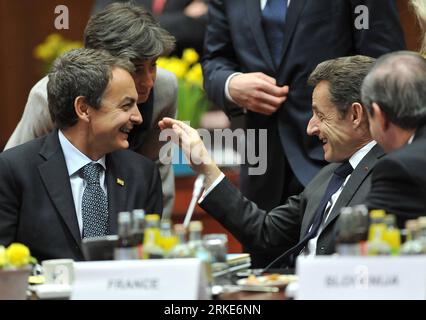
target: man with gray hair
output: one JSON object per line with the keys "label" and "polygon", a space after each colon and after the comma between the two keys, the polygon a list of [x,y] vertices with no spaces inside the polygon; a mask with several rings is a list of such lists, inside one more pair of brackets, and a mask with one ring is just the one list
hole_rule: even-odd
{"label": "man with gray hair", "polygon": [[277,257],[269,266],[283,264],[292,265],[296,256],[303,250],[312,255],[332,254],[335,249],[335,242],[336,223],[342,207],[351,206],[364,203],[370,188],[370,174],[375,164],[383,154],[381,148],[373,141],[369,132],[367,114],[361,103],[361,85],[364,78],[374,63],[374,59],[366,56],[353,56],[328,60],[318,65],[309,77],[309,84],[315,87],[312,96],[312,106],[313,114],[307,126],[308,135],[317,137],[322,144],[326,161],[332,162],[319,172],[300,194],[289,197],[284,204],[269,211],[262,210],[253,202],[245,198],[224,176],[208,155],[197,132],[182,122],[172,119],[164,119],[159,123],[162,129],[170,128],[178,135],[187,158],[191,157],[193,169],[198,173],[205,175],[205,192],[200,199],[200,206],[216,219],[238,239],[251,252],[266,254]]}
{"label": "man with gray hair", "polygon": [[40,260],[61,258],[84,259],[81,247],[81,239],[117,233],[117,212],[141,208],[161,214],[162,208],[161,182],[158,170],[152,161],[134,152],[126,150],[129,146],[128,137],[133,128],[144,121],[136,104],[138,96],[132,74],[135,68],[129,60],[112,56],[104,50],[78,49],[69,52],[57,59],[50,73],[47,88],[49,110],[57,128],[47,135],[0,153],[0,245],[8,245],[13,242],[19,242],[28,246],[33,256]]}
{"label": "man with gray hair", "polygon": [[364,81],[362,87],[362,99],[369,113],[370,130],[373,137],[383,148],[388,155],[377,164],[372,177],[372,188],[367,200],[367,204],[370,209],[382,209],[397,216],[398,225],[402,227],[405,220],[418,217],[426,214],[426,173],[424,169],[426,165],[426,60],[417,53],[401,51],[385,55],[378,59],[376,63]]}
{"label": "man with gray hair", "polygon": [[[129,59],[136,66],[133,76],[138,94],[138,108],[144,119],[142,125],[136,125],[129,137],[130,149],[135,151],[157,162],[163,184],[164,214],[169,216],[173,210],[174,194],[174,175],[171,164],[163,164],[159,159],[159,151],[164,143],[159,140],[160,131],[157,125],[158,121],[165,116],[175,117],[177,105],[177,80],[173,74],[165,70],[156,67],[156,61],[159,56],[166,55],[174,49],[174,39],[167,31],[160,27],[151,14],[141,7],[130,3],[114,3],[90,18],[84,33],[84,44],[86,48],[107,50],[112,55]],[[48,81],[46,76],[32,88],[21,119],[6,145],[5,150],[46,134],[54,128],[48,109],[46,85]]]}

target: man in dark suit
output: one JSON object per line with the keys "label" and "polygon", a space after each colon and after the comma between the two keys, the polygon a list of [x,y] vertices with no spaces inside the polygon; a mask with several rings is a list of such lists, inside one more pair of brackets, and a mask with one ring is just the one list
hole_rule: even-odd
{"label": "man in dark suit", "polygon": [[[160,160],[160,151],[164,144],[159,137],[160,131],[157,124],[164,116],[175,117],[177,106],[177,80],[174,74],[166,70],[156,67],[156,61],[158,57],[170,53],[174,46],[174,38],[156,22],[152,15],[140,6],[129,3],[114,3],[91,17],[85,29],[84,36],[84,47],[92,49],[100,49],[108,51],[112,55],[129,59],[134,63],[136,70],[133,75],[138,93],[138,108],[144,119],[143,123],[134,127],[129,137],[130,148],[156,162],[159,168],[163,189],[164,215],[170,216],[173,210],[175,189],[173,168],[169,162]],[[31,90],[22,117],[6,145],[5,150],[16,146],[51,132],[55,127],[49,114],[47,98],[47,77],[43,77]]]}
{"label": "man in dark suit", "polygon": [[[374,62],[373,58],[362,56],[353,56],[326,61],[320,64],[310,76],[309,81],[315,88],[313,92],[312,103],[313,114],[307,127],[307,134],[318,137],[322,144],[326,160],[332,163],[322,169],[307,186],[303,192],[288,198],[285,204],[268,211],[262,210],[253,202],[244,197],[223,175],[209,157],[196,131],[182,123],[171,119],[163,119],[160,123],[161,128],[172,128],[180,138],[185,154],[191,157],[194,170],[205,175],[205,192],[201,198],[200,205],[227,229],[246,247],[257,252],[265,252],[275,257],[291,249],[284,259],[289,265],[304,247],[310,247],[310,254],[330,254],[334,252],[334,238],[336,222],[342,207],[363,204],[370,188],[370,174],[377,161],[384,153],[371,138],[368,128],[368,120],[366,112],[360,102],[360,90],[362,81]],[[329,189],[338,174],[341,182]]]}
{"label": "man in dark suit", "polygon": [[50,74],[47,88],[50,113],[57,129],[47,135],[0,153],[0,244],[8,245],[12,242],[21,242],[28,246],[33,256],[40,260],[56,258],[70,258],[82,261],[81,238],[117,233],[117,212],[141,208],[161,214],[162,210],[162,197],[161,182],[158,170],[152,161],[136,153],[126,150],[129,146],[128,137],[133,127],[143,121],[137,106],[138,96],[132,76],[134,69],[132,62],[123,58],[116,58],[104,51],[89,49],[79,49],[68,52],[57,60]]}
{"label": "man in dark suit", "polygon": [[241,192],[264,210],[269,210],[285,202],[288,197],[301,191],[325,164],[320,143],[315,139],[303,134],[311,115],[310,104],[312,91],[306,84],[307,78],[318,63],[328,59],[357,54],[377,57],[382,54],[404,48],[404,42],[395,0],[235,0],[231,1],[213,0],[209,5],[207,29],[205,39],[205,54],[202,61],[205,89],[210,99],[223,108],[230,117],[245,113],[246,127],[250,129],[267,129],[267,154],[260,154],[258,141],[247,140],[247,148],[255,148],[254,153],[267,159],[267,171],[261,175],[251,175],[249,171],[253,165],[246,164],[241,167]]}
{"label": "man in dark suit", "polygon": [[372,176],[372,188],[367,200],[368,207],[372,209],[382,209],[397,216],[398,227],[403,227],[406,220],[426,215],[426,89],[426,60],[417,53],[402,51],[382,56],[377,62],[364,81],[362,88],[362,98],[369,112],[370,130],[373,137],[383,148],[387,155],[377,165]]}

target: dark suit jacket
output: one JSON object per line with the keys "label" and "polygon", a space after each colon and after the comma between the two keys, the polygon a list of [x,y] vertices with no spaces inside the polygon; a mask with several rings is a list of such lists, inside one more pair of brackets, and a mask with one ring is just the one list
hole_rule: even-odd
{"label": "dark suit jacket", "polygon": [[[62,149],[60,145],[57,130],[53,132],[47,135],[6,151],[0,154],[0,244],[8,245],[12,242],[20,242],[28,246],[33,256],[40,260],[59,258],[71,258],[75,260],[84,260],[81,248],[81,238],[71,190],[70,181]],[[152,161],[136,153],[126,150],[122,150],[106,155],[106,173],[110,234],[117,234],[117,212],[126,211],[136,208],[143,208],[150,213],[162,213],[162,201],[161,182],[157,168]],[[117,184],[117,178],[124,180],[124,186]]]}
{"label": "dark suit jacket", "polygon": [[[311,115],[311,100],[312,88],[307,87],[307,78],[317,64],[325,60],[343,56],[358,54],[377,57],[387,52],[403,49],[405,47],[395,0],[292,0],[287,11],[284,33],[283,57],[280,66],[274,65],[262,28],[260,4],[260,0],[211,0],[209,6],[208,21],[205,39],[205,54],[202,61],[206,91],[211,100],[224,108],[227,114],[232,116],[241,112],[240,108],[226,100],[224,92],[225,81],[233,72],[262,72],[276,79],[279,85],[289,85],[290,89],[287,101],[273,116],[264,116],[257,113],[246,112],[247,128],[268,128],[268,165],[266,174],[262,176],[249,176],[242,188],[244,194],[264,209],[270,209],[280,204],[285,180],[282,157],[279,150],[282,149],[299,181],[306,186],[324,164],[322,148],[317,138],[306,136],[306,128]],[[357,5],[366,5],[369,10],[369,30],[358,30],[354,27],[355,9]]]}
{"label": "dark suit jacket", "polygon": [[367,199],[367,204],[370,209],[384,209],[387,213],[396,214],[398,226],[402,228],[407,219],[414,219],[420,216],[426,216],[426,125],[417,129],[412,143],[390,153],[378,162],[373,174],[371,191]]}
{"label": "dark suit jacket", "polygon": [[[333,163],[323,168],[300,194],[290,197],[284,205],[275,208],[269,212],[260,209],[252,202],[243,197],[239,191],[226,179],[219,183],[217,187],[213,189],[201,203],[201,207],[217,220],[227,229],[245,246],[253,251],[272,252],[277,256],[293,246],[306,235],[313,221],[314,214],[325,191],[334,171],[339,164]],[[331,212],[318,238],[317,254],[332,254],[335,249],[334,237],[336,221],[342,207],[363,204],[370,189],[371,172],[379,158],[384,155],[382,149],[376,144],[357,166],[344,187]]]}

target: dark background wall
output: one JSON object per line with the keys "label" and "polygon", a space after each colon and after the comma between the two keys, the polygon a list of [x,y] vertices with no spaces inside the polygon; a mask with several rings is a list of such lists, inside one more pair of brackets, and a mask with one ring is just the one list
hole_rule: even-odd
{"label": "dark background wall", "polygon": [[[93,0],[0,0],[0,150],[2,150],[12,132],[20,118],[30,89],[41,77],[41,66],[39,61],[34,58],[33,49],[44,40],[47,35],[57,31],[70,40],[82,40],[82,35],[90,14]],[[418,47],[420,32],[416,24],[413,14],[407,7],[407,0],[397,0],[406,37],[408,48],[415,51]],[[69,30],[59,30],[54,29],[55,9],[59,5],[66,5],[69,9]]]}

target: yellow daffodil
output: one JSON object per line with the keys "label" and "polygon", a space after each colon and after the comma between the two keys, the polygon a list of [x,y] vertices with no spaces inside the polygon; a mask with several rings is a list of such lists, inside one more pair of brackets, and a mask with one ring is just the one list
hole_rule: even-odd
{"label": "yellow daffodil", "polygon": [[42,44],[41,44],[37,46],[36,47],[34,50],[34,55],[37,59],[44,60],[49,59],[51,53],[46,45]]}
{"label": "yellow daffodil", "polygon": [[203,86],[203,80],[202,69],[200,63],[197,63],[188,71],[185,77],[186,80],[191,84],[201,87]]}
{"label": "yellow daffodil", "polygon": [[44,42],[35,47],[33,54],[34,54],[34,57],[43,62],[44,72],[46,73],[49,69],[55,59],[60,56],[64,53],[73,49],[82,47],[83,43],[79,41],[71,41],[64,38],[58,33],[54,33],[48,36],[47,36]]}
{"label": "yellow daffodil", "polygon": [[157,59],[157,66],[167,70],[175,74],[178,79],[178,106],[177,119],[185,121],[189,121],[192,126],[198,128],[202,114],[208,109],[210,104],[205,95],[203,88],[203,78],[201,65],[198,63],[199,57],[197,53],[194,49],[189,48],[184,50],[181,59],[175,56],[169,57],[161,57]]}
{"label": "yellow daffodil", "polygon": [[174,57],[170,58],[167,68],[168,70],[175,74],[178,79],[182,79],[187,71],[189,65],[182,60]]}
{"label": "yellow daffodil", "polygon": [[7,261],[6,250],[4,246],[0,246],[0,268],[3,268],[7,263]]}
{"label": "yellow daffodil", "polygon": [[52,33],[54,34],[50,34],[46,39],[46,43],[52,44],[53,46],[58,44],[59,43],[63,40],[63,38],[60,34],[56,33]]}
{"label": "yellow daffodil", "polygon": [[167,67],[169,63],[169,58],[163,57],[159,57],[156,61],[158,67],[160,67],[167,70],[169,69]]}
{"label": "yellow daffodil", "polygon": [[195,50],[191,48],[188,48],[184,50],[182,55],[182,59],[190,65],[194,64],[194,63],[198,62],[199,58],[199,57],[198,53]]}
{"label": "yellow daffodil", "polygon": [[21,267],[29,264],[31,259],[29,248],[24,245],[20,243],[13,243],[6,249],[6,253],[7,261],[11,266],[16,267]]}

